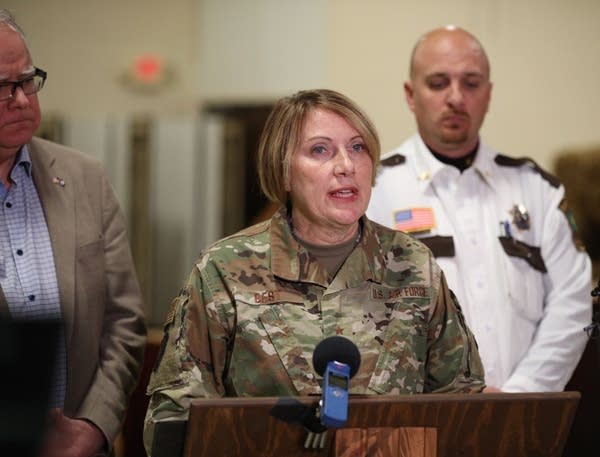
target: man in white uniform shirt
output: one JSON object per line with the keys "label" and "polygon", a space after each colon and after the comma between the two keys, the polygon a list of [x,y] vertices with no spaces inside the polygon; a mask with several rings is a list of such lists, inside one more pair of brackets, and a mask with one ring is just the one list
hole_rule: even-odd
{"label": "man in white uniform shirt", "polygon": [[492,87],[488,58],[479,41],[466,31],[455,27],[446,27],[429,32],[417,42],[411,58],[410,79],[404,86],[407,101],[417,120],[418,132],[400,147],[384,156],[367,215],[375,221],[413,234],[431,248],[461,304],[468,323],[476,337],[485,370],[487,391],[525,392],[562,390],[570,378],[588,341],[584,328],[591,321],[591,262],[576,233],[561,184],[529,159],[516,159],[501,155],[480,142],[479,132],[489,105]]}

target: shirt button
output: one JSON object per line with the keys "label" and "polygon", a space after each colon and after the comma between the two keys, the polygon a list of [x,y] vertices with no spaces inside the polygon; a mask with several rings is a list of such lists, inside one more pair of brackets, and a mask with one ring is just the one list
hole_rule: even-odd
{"label": "shirt button", "polygon": [[10,202],[6,202],[5,205],[7,208],[11,208],[12,207],[12,203]]}
{"label": "shirt button", "polygon": [[35,295],[32,294],[28,296],[29,301],[34,301],[35,299]]}
{"label": "shirt button", "polygon": [[20,249],[19,249],[16,251],[17,255],[21,256],[23,255],[23,251]]}

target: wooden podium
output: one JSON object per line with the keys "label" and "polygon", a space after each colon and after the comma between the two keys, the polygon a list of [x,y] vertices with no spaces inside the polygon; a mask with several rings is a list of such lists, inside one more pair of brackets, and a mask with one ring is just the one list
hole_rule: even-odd
{"label": "wooden podium", "polygon": [[[183,442],[180,447],[185,457],[309,457],[313,456],[356,457],[370,456],[391,457],[560,457],[580,399],[579,392],[531,394],[435,394],[404,396],[363,396],[350,399],[347,425],[341,429],[329,429],[323,449],[304,449],[307,432],[298,419],[319,399],[315,397],[270,397],[209,399],[195,400],[191,406],[189,420],[179,434]],[[154,449],[153,456],[169,455],[175,457],[173,443],[163,435]],[[156,448],[167,443],[171,450],[168,454]],[[160,433],[157,427],[155,437]]]}

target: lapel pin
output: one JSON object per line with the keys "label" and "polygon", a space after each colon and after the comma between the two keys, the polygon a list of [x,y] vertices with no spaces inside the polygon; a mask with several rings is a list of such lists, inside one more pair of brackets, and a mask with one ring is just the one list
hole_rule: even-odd
{"label": "lapel pin", "polygon": [[65,186],[65,182],[62,178],[58,177],[54,177],[52,180],[53,183],[56,184],[61,185],[59,186],[63,187]]}

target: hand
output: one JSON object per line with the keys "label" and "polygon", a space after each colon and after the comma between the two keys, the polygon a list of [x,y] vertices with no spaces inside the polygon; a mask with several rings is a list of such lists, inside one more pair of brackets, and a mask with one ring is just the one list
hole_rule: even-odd
{"label": "hand", "polygon": [[496,387],[492,386],[486,386],[483,391],[485,393],[501,393],[502,391],[502,390]]}
{"label": "hand", "polygon": [[48,429],[46,439],[42,446],[40,457],[94,457],[98,455],[102,455],[105,439],[101,431],[89,421],[78,419],[72,419],[64,415],[61,410],[56,408],[50,411]]}

